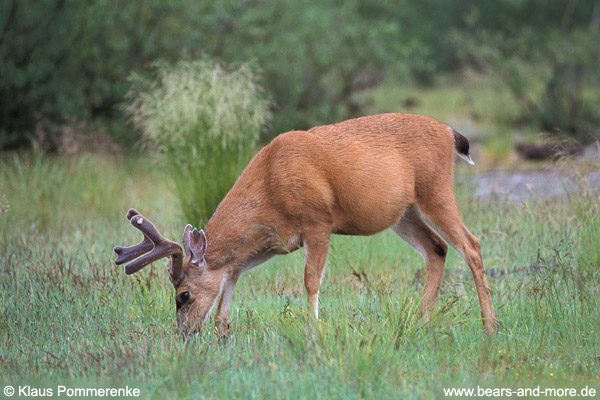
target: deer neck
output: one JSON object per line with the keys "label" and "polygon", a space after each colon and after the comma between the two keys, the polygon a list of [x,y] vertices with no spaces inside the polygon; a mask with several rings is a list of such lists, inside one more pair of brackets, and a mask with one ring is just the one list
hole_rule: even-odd
{"label": "deer neck", "polygon": [[257,203],[250,203],[244,200],[240,202],[231,202],[227,205],[226,199],[219,207],[207,225],[205,230],[208,242],[206,256],[207,264],[214,268],[229,266],[233,268],[245,269],[247,263],[261,256],[276,244],[272,234],[274,230],[260,212],[261,206]]}

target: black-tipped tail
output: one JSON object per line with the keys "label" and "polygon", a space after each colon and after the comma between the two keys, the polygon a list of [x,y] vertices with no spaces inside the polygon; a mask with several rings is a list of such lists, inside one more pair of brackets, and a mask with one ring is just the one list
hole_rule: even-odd
{"label": "black-tipped tail", "polygon": [[460,133],[454,129],[452,129],[453,134],[454,138],[455,150],[458,156],[462,158],[470,164],[474,166],[474,163],[470,156],[469,151],[470,145],[468,139]]}

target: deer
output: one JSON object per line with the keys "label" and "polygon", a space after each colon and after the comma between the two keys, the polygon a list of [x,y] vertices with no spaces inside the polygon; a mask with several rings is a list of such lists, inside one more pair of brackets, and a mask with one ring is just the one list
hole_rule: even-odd
{"label": "deer", "polygon": [[471,270],[477,292],[484,330],[493,335],[498,328],[482,258],[480,242],[463,224],[453,191],[455,154],[472,165],[468,139],[450,126],[427,116],[397,113],[388,113],[357,118],[304,130],[296,130],[281,134],[255,154],[209,220],[205,228],[199,230],[188,224],[183,231],[183,246],[162,236],[154,225],[136,210],[130,209],[127,216],[133,226],[143,233],[143,242],[131,247],[114,247],[117,266],[126,263],[125,273],[129,275],[158,260],[167,257],[169,276],[175,290],[177,325],[184,330],[197,331],[204,326],[216,305],[215,329],[225,336],[230,329],[229,312],[235,286],[241,275],[274,256],[288,254],[302,248],[305,254],[304,280],[309,314],[318,319],[319,293],[332,234],[368,236],[390,229],[417,251],[425,260],[426,278],[419,308],[422,314],[430,315],[439,293],[449,244],[458,251]]}

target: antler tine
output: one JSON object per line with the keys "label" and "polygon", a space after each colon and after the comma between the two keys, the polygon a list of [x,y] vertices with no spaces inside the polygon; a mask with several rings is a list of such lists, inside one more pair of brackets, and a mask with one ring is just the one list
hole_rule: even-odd
{"label": "antler tine", "polygon": [[171,278],[174,282],[181,278],[183,255],[183,251],[180,245],[163,237],[152,223],[146,218],[134,209],[130,209],[127,216],[133,226],[140,230],[144,236],[144,241],[137,245],[127,248],[115,248],[115,252],[119,256],[116,261],[117,265],[121,264],[128,261],[135,260],[125,266],[125,273],[129,275],[138,271],[147,265],[164,257],[171,256],[172,260]]}
{"label": "antler tine", "polygon": [[115,261],[116,265],[121,265],[125,263],[135,259],[140,256],[148,252],[154,248],[154,245],[150,239],[144,235],[144,240],[140,243],[136,245],[129,247],[124,248],[120,246],[116,246],[113,250],[118,256]]}
{"label": "antler tine", "polygon": [[[175,265],[181,265],[182,258],[178,254],[176,250],[171,247],[167,245],[160,245],[155,248],[156,251],[152,251],[146,254],[132,262],[126,265],[125,269],[125,273],[128,275],[132,274],[138,271],[144,267],[162,258],[169,256],[173,257],[173,269],[174,270],[170,271],[172,278],[176,277],[179,278],[179,274],[176,275],[172,272],[176,271]],[[176,269],[179,271],[182,269],[180,267]],[[176,261],[177,258],[180,261]]]}
{"label": "antler tine", "polygon": [[[118,256],[115,261],[116,265],[121,265],[125,263],[135,259],[140,256],[150,251],[154,247],[154,243],[144,234],[144,238],[142,242],[136,245],[124,248],[120,246],[116,246],[113,250]],[[128,212],[126,216],[127,219],[130,220],[135,216],[140,215],[138,211],[132,208]]]}
{"label": "antler tine", "polygon": [[164,242],[168,242],[180,247],[178,244],[167,239],[162,236],[154,225],[146,218],[142,215],[138,213],[138,214],[133,216],[130,220],[131,224],[138,229],[157,246]]}
{"label": "antler tine", "polygon": [[127,213],[126,218],[129,220],[131,220],[131,218],[137,215],[140,215],[140,213],[136,210],[132,208],[130,208]]}

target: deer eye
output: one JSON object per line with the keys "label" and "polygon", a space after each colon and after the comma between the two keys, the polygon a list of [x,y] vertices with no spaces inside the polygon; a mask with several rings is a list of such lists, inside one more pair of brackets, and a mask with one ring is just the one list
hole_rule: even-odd
{"label": "deer eye", "polygon": [[176,309],[178,310],[189,301],[190,297],[190,295],[189,291],[187,291],[180,294],[180,295],[176,297]]}

